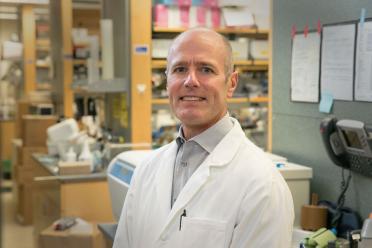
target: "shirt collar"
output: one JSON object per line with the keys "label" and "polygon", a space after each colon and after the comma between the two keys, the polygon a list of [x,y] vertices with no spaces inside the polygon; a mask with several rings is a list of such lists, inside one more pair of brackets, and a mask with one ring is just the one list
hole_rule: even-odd
{"label": "shirt collar", "polygon": [[[227,112],[225,116],[219,120],[219,121],[209,128],[196,136],[190,139],[188,142],[192,141],[197,143],[198,144],[205,150],[209,153],[211,153],[217,145],[227,133],[231,130],[233,126],[233,122],[230,119],[229,113]],[[186,141],[183,134],[182,127],[183,126],[181,126],[178,133],[178,137],[176,139],[179,148],[183,143],[187,142]]]}

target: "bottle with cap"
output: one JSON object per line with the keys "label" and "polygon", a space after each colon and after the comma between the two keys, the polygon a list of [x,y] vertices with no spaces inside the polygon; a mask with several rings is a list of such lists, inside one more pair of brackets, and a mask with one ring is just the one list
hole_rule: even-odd
{"label": "bottle with cap", "polygon": [[92,172],[93,170],[93,157],[91,151],[90,153],[89,142],[87,138],[86,140],[84,140],[82,151],[79,156],[79,161],[89,161],[91,169]]}
{"label": "bottle with cap", "polygon": [[73,147],[70,147],[68,151],[65,156],[67,162],[75,162],[77,157],[77,154],[74,152]]}
{"label": "bottle with cap", "polygon": [[361,248],[368,248],[372,247],[372,214],[371,212],[368,219],[364,220],[363,226],[361,232]]}

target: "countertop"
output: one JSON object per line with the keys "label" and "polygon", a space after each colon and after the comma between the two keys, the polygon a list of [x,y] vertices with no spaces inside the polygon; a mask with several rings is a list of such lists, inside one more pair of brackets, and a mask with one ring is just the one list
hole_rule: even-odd
{"label": "countertop", "polygon": [[63,181],[61,182],[81,181],[104,180],[106,180],[106,171],[94,172],[89,174],[85,174],[63,175],[59,175],[58,170],[59,170],[58,165],[59,158],[45,154],[35,153],[36,154],[32,154],[32,157],[52,175],[49,176],[35,177],[34,181],[56,180]]}

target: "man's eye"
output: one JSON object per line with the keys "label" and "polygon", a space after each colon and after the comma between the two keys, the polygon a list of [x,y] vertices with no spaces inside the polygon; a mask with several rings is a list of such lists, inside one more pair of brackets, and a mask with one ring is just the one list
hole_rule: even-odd
{"label": "man's eye", "polygon": [[177,67],[173,69],[173,72],[176,73],[183,73],[187,71],[186,67]]}
{"label": "man's eye", "polygon": [[211,68],[207,67],[202,67],[201,70],[201,72],[206,73],[213,73],[214,72]]}

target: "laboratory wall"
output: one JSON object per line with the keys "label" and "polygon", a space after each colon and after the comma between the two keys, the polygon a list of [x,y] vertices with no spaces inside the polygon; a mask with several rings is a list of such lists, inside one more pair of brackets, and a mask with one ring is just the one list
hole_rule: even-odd
{"label": "laboratory wall", "polygon": [[[319,194],[320,198],[336,202],[340,192],[341,174],[341,169],[332,163],[325,151],[319,130],[320,121],[329,115],[319,112],[319,103],[309,103],[291,102],[290,97],[291,63],[291,25],[296,25],[297,31],[303,30],[307,23],[310,29],[316,29],[318,19],[324,24],[335,23],[359,19],[362,7],[367,11],[365,17],[372,17],[372,1],[368,0],[311,0],[272,0],[273,14],[272,22],[273,32],[272,77],[273,95],[272,99],[273,109],[273,152],[287,157],[291,161],[312,167],[314,176],[311,185],[311,191]],[[364,220],[372,210],[372,178],[357,174],[352,172],[352,180],[346,196],[345,205],[353,208],[359,212]],[[365,122],[368,125],[372,125],[372,103],[351,101],[353,102],[335,100],[333,107],[332,114],[339,119],[353,119]]]}

